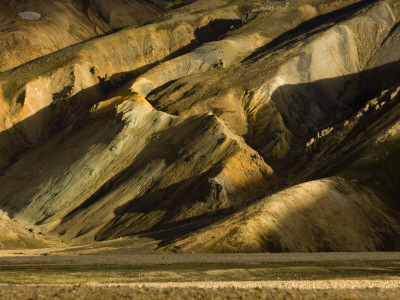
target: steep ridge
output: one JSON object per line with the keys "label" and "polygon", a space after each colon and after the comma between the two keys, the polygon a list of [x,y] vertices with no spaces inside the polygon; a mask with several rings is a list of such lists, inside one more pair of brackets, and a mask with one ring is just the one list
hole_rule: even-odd
{"label": "steep ridge", "polygon": [[[24,226],[37,225],[36,229],[46,233],[56,227],[56,232],[70,239],[86,234],[89,241],[96,235],[102,239],[143,231],[159,225],[188,220],[207,214],[211,217],[240,206],[247,201],[264,193],[266,188],[274,183],[272,171],[256,152],[247,147],[243,141],[234,135],[214,115],[201,115],[187,119],[178,118],[154,110],[145,100],[133,96],[116,105],[116,114],[96,109],[92,110],[93,120],[77,132],[65,132],[23,157],[9,169],[0,180],[1,187],[8,184],[7,191],[0,196],[1,205],[13,219]],[[96,232],[110,222],[101,232]]]}
{"label": "steep ridge", "polygon": [[[220,118],[232,126],[238,134],[245,136],[248,143],[269,159],[281,159],[287,157],[289,152],[297,150],[292,146],[305,143],[304,139],[338,119],[349,117],[340,110],[345,102],[351,102],[355,95],[348,96],[347,101],[342,94],[347,85],[358,77],[358,73],[364,68],[368,60],[396,23],[398,12],[390,7],[386,1],[371,4],[367,2],[367,7],[354,12],[354,17],[335,24],[335,20],[327,19],[315,29],[315,34],[309,29],[296,35],[274,49],[266,50],[247,62],[234,67],[187,77],[175,82],[155,95],[151,95],[149,99],[155,107],[173,114],[188,115],[210,110],[218,114]],[[325,86],[322,80],[337,77],[336,82],[326,81]],[[325,100],[319,104],[320,99]]]}
{"label": "steep ridge", "polygon": [[[207,71],[214,69],[229,67],[251,54],[262,46],[270,42],[287,31],[296,27],[302,23],[323,14],[326,14],[337,9],[338,2],[332,1],[325,4],[320,4],[319,1],[308,1],[308,4],[296,3],[290,6],[277,8],[272,4],[268,2],[259,8],[260,13],[257,17],[238,29],[230,32],[229,36],[221,40],[208,43],[198,48],[192,52],[161,64],[147,72],[135,80],[131,87],[132,90],[146,96],[155,89],[167,83],[189,75]],[[357,3],[357,1],[349,1],[348,5],[353,3]],[[283,23],[286,26],[278,26]],[[260,26],[261,21],[263,26]]]}
{"label": "steep ridge", "polygon": [[[158,240],[162,249],[187,252],[292,251],[352,251],[397,250],[400,232],[398,195],[400,166],[397,156],[399,145],[399,40],[400,5],[395,0],[363,1],[262,1],[217,1],[211,5],[207,1],[199,0],[177,9],[146,25],[140,26],[144,19],[136,19],[134,26],[51,53],[0,74],[0,207],[10,218],[7,228],[22,227],[50,239],[89,242],[134,235]],[[90,1],[80,8],[91,24],[111,30],[135,20],[130,10],[154,6],[161,12],[165,3],[158,1],[123,1],[113,9],[107,1]]]}
{"label": "steep ridge", "polygon": [[[168,1],[142,1],[134,0],[122,1],[82,0],[46,1],[36,0],[26,1],[14,0],[14,1],[0,1],[0,29],[2,33],[0,39],[0,71],[5,71],[41,56],[94,37],[106,34],[127,26],[138,26],[164,14]],[[40,14],[40,20],[22,19],[18,14],[27,11],[31,11]]]}
{"label": "steep ridge", "polygon": [[4,167],[14,154],[21,152],[32,145],[37,145],[58,130],[71,125],[94,104],[104,99],[104,94],[108,92],[114,83],[124,79],[127,75],[132,76],[142,68],[146,68],[185,48],[202,42],[199,33],[208,29],[209,24],[215,22],[229,22],[238,18],[235,12],[231,9],[220,9],[212,12],[193,15],[183,15],[179,21],[173,19],[137,28],[129,28],[112,35],[93,40],[35,60],[20,67],[0,74],[1,89],[3,95],[0,99],[0,111],[3,117],[0,124],[0,128],[6,133],[1,134],[0,166]]}
{"label": "steep ridge", "polygon": [[376,99],[371,100],[352,118],[337,126],[326,131],[316,139],[312,139],[307,146],[307,151],[296,171],[300,173],[303,181],[313,177],[335,176],[304,183],[291,187],[264,199],[225,221],[207,228],[202,231],[174,243],[169,247],[175,251],[192,252],[206,252],[210,251],[225,252],[260,252],[267,251],[280,252],[335,251],[377,251],[398,249],[400,226],[399,222],[398,173],[400,162],[396,154],[399,149],[400,125],[400,86],[395,86]]}

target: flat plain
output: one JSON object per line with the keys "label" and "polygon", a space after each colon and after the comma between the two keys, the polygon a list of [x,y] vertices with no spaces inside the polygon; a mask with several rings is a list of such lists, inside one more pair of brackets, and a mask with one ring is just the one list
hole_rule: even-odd
{"label": "flat plain", "polygon": [[88,255],[85,247],[76,246],[62,249],[49,249],[0,252],[0,299],[69,299],[73,294],[75,299],[121,299],[251,299],[398,299],[400,292],[400,252],[336,253],[265,253],[197,254],[143,253],[134,249],[119,247],[114,249],[111,245],[106,244],[93,249]]}

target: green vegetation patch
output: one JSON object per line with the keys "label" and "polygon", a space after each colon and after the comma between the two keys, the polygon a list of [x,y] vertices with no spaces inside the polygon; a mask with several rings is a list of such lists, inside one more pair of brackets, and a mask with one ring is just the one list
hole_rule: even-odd
{"label": "green vegetation patch", "polygon": [[241,281],[278,280],[315,280],[344,279],[398,279],[400,272],[400,261],[378,261],[358,262],[346,261],[344,262],[303,262],[281,263],[241,264],[234,263],[228,264],[208,263],[141,266],[116,266],[98,265],[92,266],[21,265],[15,266],[5,265],[0,267],[0,283],[5,284],[64,284],[94,282],[105,283],[161,282],[172,281],[176,282],[199,281]]}
{"label": "green vegetation patch", "polygon": [[400,189],[400,133],[398,133],[395,138],[370,148],[368,147],[361,151],[357,152],[348,158],[343,164],[348,164],[337,174],[346,178],[357,179],[365,186],[370,188],[385,200],[400,213],[400,203],[398,197],[398,192]]}
{"label": "green vegetation patch", "polygon": [[194,95],[201,90],[200,89],[200,88],[197,84],[196,86],[192,88],[185,92],[181,98],[181,99],[193,96]]}
{"label": "green vegetation patch", "polygon": [[78,50],[74,47],[75,51],[71,51],[72,47],[70,49],[65,49],[36,59],[13,69],[0,73],[0,82],[2,82],[2,86],[4,98],[10,102],[21,90],[27,83],[39,77],[48,75],[69,63],[75,58],[73,52]]}
{"label": "green vegetation patch", "polygon": [[[327,171],[326,177],[337,175],[350,179],[354,179],[372,190],[400,215],[400,202],[398,196],[398,192],[400,188],[400,151],[400,131],[388,137],[380,142],[362,147],[350,153]],[[347,148],[351,150],[351,142],[356,138],[371,131],[375,124],[387,118],[399,104],[398,98],[378,110],[372,109],[368,110],[348,134],[330,153],[340,152]]]}
{"label": "green vegetation patch", "polygon": [[182,0],[177,0],[173,1],[169,1],[166,5],[166,9],[169,10],[173,10],[171,9],[177,8],[183,5],[184,5],[184,1]]}

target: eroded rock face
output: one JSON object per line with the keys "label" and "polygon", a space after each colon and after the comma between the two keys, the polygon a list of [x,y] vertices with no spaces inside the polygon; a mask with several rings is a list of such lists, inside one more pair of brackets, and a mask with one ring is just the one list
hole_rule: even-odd
{"label": "eroded rock face", "polygon": [[[262,252],[266,251],[279,252],[310,252],[333,251],[364,251],[398,249],[398,231],[392,227],[397,222],[384,211],[381,201],[371,191],[339,178],[330,178],[322,180],[309,182],[290,188],[264,199],[221,224],[215,225],[199,233],[175,243],[173,247],[186,251],[211,252]],[[379,218],[379,227],[375,222]]]}
{"label": "eroded rock face", "polygon": [[[202,41],[198,33],[208,29],[211,23],[216,21],[231,22],[238,19],[238,15],[231,9],[214,10],[212,14],[204,13],[193,15],[184,14],[179,22],[173,19],[137,28],[129,28],[112,35],[109,35],[97,40],[91,40],[84,44],[74,46],[51,56],[46,56],[15,69],[2,73],[0,77],[3,94],[2,107],[4,111],[0,126],[5,133],[0,138],[2,145],[0,151],[0,167],[8,161],[16,153],[23,151],[27,146],[36,145],[44,140],[51,134],[71,125],[94,104],[104,99],[105,95],[111,91],[111,86],[119,84],[144,69],[170,56],[174,56],[181,49],[194,47]],[[22,144],[18,140],[27,141]]]}
{"label": "eroded rock face", "polygon": [[[15,43],[6,43],[0,51],[4,63],[0,75],[0,208],[10,217],[5,228],[17,242],[22,235],[11,234],[17,228],[43,234],[48,239],[88,242],[137,235],[158,240],[163,248],[182,252],[346,251],[397,250],[400,231],[398,194],[400,178],[399,151],[399,56],[398,51],[400,7],[397,1],[289,1],[283,3],[252,1],[240,4],[236,1],[184,1],[179,8],[162,1],[110,1],[53,2],[62,9],[50,12],[37,0],[37,9],[43,17],[26,30],[44,36],[43,44],[30,54],[21,45],[23,38],[15,36]],[[11,29],[0,34],[0,42],[7,39],[26,24],[16,22]],[[21,2],[15,1],[3,11],[22,10]],[[55,19],[64,21],[63,27],[53,25]],[[53,52],[77,41],[81,43]],[[28,42],[35,46],[36,39],[29,37]],[[145,12],[139,20],[135,11]]]}
{"label": "eroded rock face", "polygon": [[[11,184],[1,198],[10,215],[22,225],[35,224],[43,231],[53,230],[68,238],[77,238],[85,233],[90,239],[95,235],[101,239],[135,233],[150,229],[157,225],[173,223],[207,215],[213,216],[218,211],[231,210],[252,198],[261,195],[266,188],[275,182],[272,170],[257,153],[249,148],[242,139],[234,135],[213,115],[201,115],[190,118],[179,118],[154,110],[148,103],[133,96],[116,105],[116,116],[94,109],[91,124],[76,133],[63,132],[38,148],[7,170],[7,174],[2,177],[1,185]],[[36,178],[27,186],[27,180],[33,174],[37,174]]]}
{"label": "eroded rock face", "polygon": [[0,28],[2,32],[0,40],[0,71],[5,71],[34,59],[74,44],[130,26],[138,26],[162,15],[165,10],[165,1],[139,1],[135,0],[121,1],[99,1],[62,0],[46,1],[38,0],[24,1],[16,0],[14,1],[3,1],[0,5]]}

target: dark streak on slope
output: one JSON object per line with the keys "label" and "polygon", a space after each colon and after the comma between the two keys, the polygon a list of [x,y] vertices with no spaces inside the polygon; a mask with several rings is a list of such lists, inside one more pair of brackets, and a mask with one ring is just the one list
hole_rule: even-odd
{"label": "dark streak on slope", "polygon": [[338,23],[348,19],[359,13],[361,9],[367,8],[378,0],[365,0],[360,2],[359,2],[334,11],[314,18],[305,22],[293,29],[288,31],[274,39],[274,40],[260,48],[243,60],[245,62],[254,59],[258,59],[270,52],[279,50],[322,31],[326,30]]}

